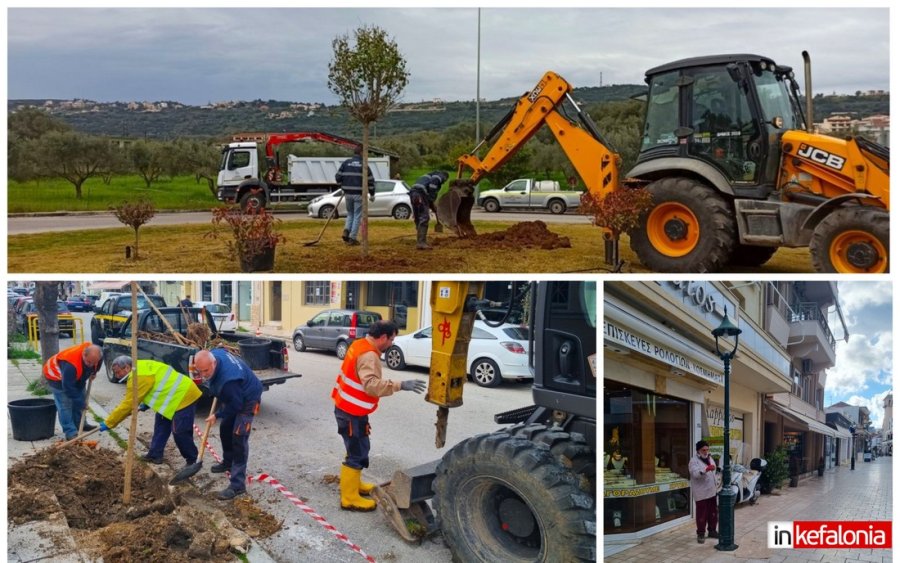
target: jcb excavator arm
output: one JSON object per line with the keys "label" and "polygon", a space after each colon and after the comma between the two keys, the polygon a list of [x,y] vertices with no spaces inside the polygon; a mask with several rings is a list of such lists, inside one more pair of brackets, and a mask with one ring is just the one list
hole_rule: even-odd
{"label": "jcb excavator arm", "polygon": [[[461,236],[474,235],[470,214],[474,202],[473,187],[483,177],[499,168],[520,149],[543,125],[547,125],[588,189],[595,197],[602,198],[618,187],[618,168],[622,160],[602,136],[588,115],[582,112],[570,94],[572,86],[558,74],[548,71],[534,88],[522,96],[510,111],[469,154],[462,155],[458,160],[457,180],[452,183],[450,189],[437,200],[438,220]],[[565,116],[563,104],[567,99],[576,113],[576,122]],[[482,160],[476,155],[484,144],[494,142]],[[470,178],[462,180],[466,167],[472,171]]]}

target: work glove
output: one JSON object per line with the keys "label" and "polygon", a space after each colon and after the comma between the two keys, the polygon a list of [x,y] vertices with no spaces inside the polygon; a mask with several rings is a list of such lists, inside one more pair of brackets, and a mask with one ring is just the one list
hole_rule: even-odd
{"label": "work glove", "polygon": [[418,394],[420,394],[426,390],[427,386],[425,382],[418,380],[406,380],[401,383],[401,390],[408,391],[413,391]]}
{"label": "work glove", "polygon": [[140,403],[138,409],[140,412],[144,412],[148,410],[149,410],[149,406],[143,403]]}
{"label": "work glove", "polygon": [[105,424],[106,423],[101,421],[99,424],[99,428],[101,432],[105,432],[109,430],[109,427]]}

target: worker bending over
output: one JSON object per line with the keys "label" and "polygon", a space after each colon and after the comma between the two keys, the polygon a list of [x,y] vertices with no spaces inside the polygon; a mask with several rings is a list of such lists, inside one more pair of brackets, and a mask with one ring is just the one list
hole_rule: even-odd
{"label": "worker bending over", "polygon": [[435,202],[441,186],[448,178],[449,174],[443,171],[433,171],[418,178],[410,190],[410,196],[417,236],[417,249],[422,250],[429,249],[426,239],[429,220],[429,212],[433,210],[436,214]]}
{"label": "worker bending over", "polygon": [[[59,422],[67,441],[77,437],[82,414],[86,408],[85,390],[87,381],[93,380],[102,361],[102,350],[99,346],[86,342],[61,351],[50,358],[43,366],[43,375],[53,395],[57,410]],[[98,428],[84,421],[83,431],[89,431]]]}

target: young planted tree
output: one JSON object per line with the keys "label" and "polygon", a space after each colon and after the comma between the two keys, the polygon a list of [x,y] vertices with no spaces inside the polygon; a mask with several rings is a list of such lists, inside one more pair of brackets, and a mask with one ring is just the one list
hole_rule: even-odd
{"label": "young planted tree", "polygon": [[123,201],[119,206],[111,207],[117,219],[124,224],[133,228],[135,233],[135,239],[133,260],[139,259],[139,228],[146,223],[150,221],[155,214],[156,210],[153,204],[150,200],[143,198],[134,202]]}
{"label": "young planted tree", "polygon": [[334,39],[332,43],[334,59],[329,63],[328,86],[337,95],[353,119],[361,123],[363,127],[363,180],[362,217],[360,230],[362,256],[368,256],[367,231],[368,201],[365,190],[368,183],[368,154],[370,126],[386,114],[389,108],[396,104],[408,82],[406,63],[395,41],[383,30],[375,26],[363,26],[355,31],[352,38],[345,34]]}

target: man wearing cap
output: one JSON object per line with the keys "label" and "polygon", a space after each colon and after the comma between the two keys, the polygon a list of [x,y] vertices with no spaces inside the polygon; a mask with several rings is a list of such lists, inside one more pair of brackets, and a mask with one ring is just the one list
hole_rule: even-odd
{"label": "man wearing cap", "polygon": [[[137,364],[137,395],[141,410],[153,409],[156,413],[153,434],[148,452],[142,459],[155,464],[161,464],[166,443],[171,434],[178,449],[188,466],[197,462],[198,450],[193,440],[193,427],[197,401],[201,398],[202,392],[190,378],[176,371],[170,366],[159,361],[138,359]],[[118,384],[127,381],[125,396],[119,404],[100,425],[101,432],[116,426],[131,414],[134,391],[133,378],[129,377],[134,366],[131,356],[123,355],[116,358],[110,366]]]}
{"label": "man wearing cap", "polygon": [[421,250],[429,249],[426,238],[431,210],[435,210],[435,201],[442,185],[449,177],[448,173],[440,170],[430,172],[418,178],[410,190],[410,198],[413,211],[414,221],[416,225],[417,241],[416,249]]}
{"label": "man wearing cap", "polygon": [[[85,389],[88,379],[93,380],[102,361],[102,350],[99,346],[86,342],[61,351],[50,358],[43,366],[43,375],[54,397],[58,414],[58,419],[67,441],[77,437],[82,414],[86,407]],[[82,430],[89,431],[98,427],[85,422]]]}
{"label": "man wearing cap", "polygon": [[222,500],[230,500],[246,492],[246,471],[249,453],[249,437],[254,416],[258,413],[263,387],[257,376],[244,361],[221,347],[211,350],[202,350],[195,355],[194,367],[196,372],[208,386],[211,394],[218,398],[220,406],[217,412],[211,414],[206,420],[208,424],[220,419],[220,438],[222,443],[223,461],[210,467],[212,473],[221,473],[230,470],[230,482],[229,487],[220,492],[218,498]]}

